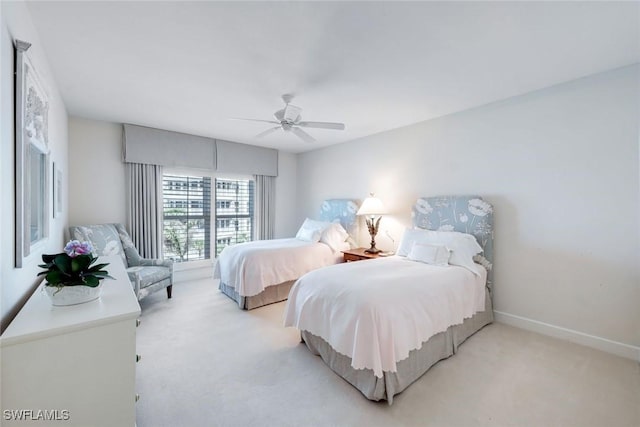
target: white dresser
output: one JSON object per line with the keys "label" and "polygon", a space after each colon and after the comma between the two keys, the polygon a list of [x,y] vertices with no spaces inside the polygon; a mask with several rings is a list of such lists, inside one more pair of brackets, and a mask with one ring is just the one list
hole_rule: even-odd
{"label": "white dresser", "polygon": [[102,296],[97,300],[69,307],[53,307],[40,286],[0,337],[1,413],[0,426],[52,425],[71,426],[131,426],[135,426],[135,402],[136,328],[140,307],[120,258],[101,257],[99,262],[109,262],[107,269],[115,279],[103,282]]}

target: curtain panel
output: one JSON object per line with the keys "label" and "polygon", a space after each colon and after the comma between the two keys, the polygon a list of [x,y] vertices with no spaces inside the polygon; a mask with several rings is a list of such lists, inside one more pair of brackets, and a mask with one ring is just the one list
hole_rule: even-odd
{"label": "curtain panel", "polygon": [[163,167],[159,165],[132,163],[126,163],[127,222],[127,226],[134,244],[143,258],[162,258],[163,246],[162,220],[163,216],[162,183]]}
{"label": "curtain panel", "polygon": [[255,240],[262,240],[273,239],[275,232],[275,176],[255,175],[254,177],[256,185],[255,186]]}

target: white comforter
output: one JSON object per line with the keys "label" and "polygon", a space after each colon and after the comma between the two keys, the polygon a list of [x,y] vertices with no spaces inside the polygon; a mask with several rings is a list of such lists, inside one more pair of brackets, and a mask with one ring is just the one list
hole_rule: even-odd
{"label": "white comforter", "polygon": [[338,352],[351,358],[353,369],[370,368],[380,379],[385,371],[396,372],[396,363],[408,357],[410,351],[418,348],[432,336],[485,309],[485,294],[486,270],[478,277],[465,268],[454,266],[442,267],[429,265],[395,256],[364,261],[341,264],[308,273],[297,281],[291,290],[285,310],[285,326],[292,326],[309,332],[324,339]]}
{"label": "white comforter", "polygon": [[262,292],[266,287],[297,279],[306,273],[321,267],[334,264],[342,260],[342,254],[338,252],[334,253],[330,247],[323,243],[311,243],[291,238],[285,239],[263,240],[243,243],[226,247],[220,254],[214,269],[214,279],[220,279],[225,285],[233,287],[242,296],[253,296]]}

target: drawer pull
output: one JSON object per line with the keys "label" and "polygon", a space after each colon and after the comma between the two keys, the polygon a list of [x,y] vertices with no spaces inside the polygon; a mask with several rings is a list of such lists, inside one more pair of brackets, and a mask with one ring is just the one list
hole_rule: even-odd
{"label": "drawer pull", "polygon": [[140,398],[140,396],[141,395],[137,394],[135,396],[135,402],[138,402]]}
{"label": "drawer pull", "polygon": [[138,317],[138,319],[136,319],[136,327],[139,327],[141,323],[141,321]]}
{"label": "drawer pull", "polygon": [[136,354],[136,363],[140,361],[142,357],[140,356],[142,355]]}

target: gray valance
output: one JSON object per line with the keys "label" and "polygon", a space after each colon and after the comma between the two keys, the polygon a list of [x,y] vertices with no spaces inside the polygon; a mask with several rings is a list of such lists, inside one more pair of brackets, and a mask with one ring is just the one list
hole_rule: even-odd
{"label": "gray valance", "polygon": [[135,163],[161,165],[168,167],[182,167],[212,170],[222,173],[274,176],[278,176],[278,150],[272,149],[180,133],[128,124],[124,124],[123,158],[126,163]]}
{"label": "gray valance", "polygon": [[131,163],[151,164],[172,167],[181,167],[198,168],[214,170],[216,163],[215,139],[127,124],[124,124],[124,162]]}
{"label": "gray valance", "polygon": [[278,150],[231,142],[220,140],[216,140],[217,158],[217,171],[223,173],[232,173],[256,175],[274,176],[278,176]]}

